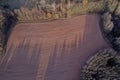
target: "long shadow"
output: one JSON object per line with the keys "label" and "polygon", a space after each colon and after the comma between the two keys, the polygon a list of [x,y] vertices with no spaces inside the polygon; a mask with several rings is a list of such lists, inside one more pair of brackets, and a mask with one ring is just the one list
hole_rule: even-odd
{"label": "long shadow", "polygon": [[[7,55],[3,60],[3,61],[0,66],[0,80],[9,80],[7,79],[12,80],[37,80],[37,76],[39,75],[38,73],[40,62],[40,57],[41,45],[38,44],[40,43],[36,43],[33,47],[34,48],[31,48],[30,44],[31,40],[27,39],[27,37],[26,37],[19,43],[20,44],[16,46],[12,44],[11,43],[11,47],[10,45],[9,48],[6,53]],[[29,51],[32,49],[32,51],[30,53]],[[32,54],[32,55],[30,58],[29,55]],[[8,53],[10,54],[7,54]]]}
{"label": "long shadow", "polygon": [[[83,38],[81,38],[81,34],[76,34],[74,38],[69,45],[71,44],[70,51],[67,50],[68,41],[67,39],[63,40],[63,42],[61,48],[57,46],[60,45],[57,43],[59,43],[58,41],[54,47],[53,53],[51,53],[51,56],[49,62],[47,71],[45,76],[45,80],[80,80],[81,77],[80,77],[82,69],[82,67],[89,58],[90,57],[95,54],[98,50],[108,47],[108,46],[102,37],[99,26],[99,22],[96,14],[96,17],[94,14],[94,16],[92,15],[88,15],[90,16],[86,16],[85,27],[84,33],[82,34],[83,36]],[[53,62],[55,61],[57,60],[57,62]],[[90,20],[91,18],[91,22]],[[95,21],[96,20],[98,21]],[[62,51],[59,51],[60,50]]]}
{"label": "long shadow", "polygon": [[[79,42],[78,42],[79,40],[78,39],[80,35],[77,35],[77,33],[73,41],[70,41],[72,42],[68,45],[71,45],[70,51],[68,50],[68,46],[67,46],[68,44],[66,39],[62,41],[64,42],[63,43],[61,47],[57,47],[59,46],[58,42],[55,44],[53,52],[50,57],[48,66],[47,71],[45,76],[45,80],[79,80],[80,69],[80,65],[79,60],[80,60],[79,58],[80,52],[78,52],[79,50],[78,51],[78,46]],[[59,49],[60,48],[62,49]],[[59,50],[61,51],[58,51]]]}

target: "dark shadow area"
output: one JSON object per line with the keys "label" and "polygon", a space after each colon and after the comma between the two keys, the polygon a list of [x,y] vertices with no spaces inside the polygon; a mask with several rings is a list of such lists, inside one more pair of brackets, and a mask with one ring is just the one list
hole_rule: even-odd
{"label": "dark shadow area", "polygon": [[105,49],[107,50],[103,50],[96,53],[95,56],[91,56],[93,57],[89,59],[83,69],[83,76],[84,76],[82,80],[90,80],[88,79],[95,80],[112,80],[114,79],[119,80],[120,78],[120,73],[119,75],[120,69],[120,61],[119,63],[120,57],[117,55],[115,54],[117,53],[109,49]]}
{"label": "dark shadow area", "polygon": [[3,47],[5,50],[7,43],[8,39],[14,27],[17,23],[18,19],[17,20],[18,15],[14,12],[15,11],[9,8],[11,7],[7,4],[2,5],[0,7],[1,12],[2,10],[2,14],[4,18],[2,26],[2,32],[3,40],[2,38],[3,42]]}
{"label": "dark shadow area", "polygon": [[109,44],[115,51],[120,52],[120,15],[118,11],[119,11],[119,9],[120,3],[119,5],[120,1],[118,0],[117,1],[116,5],[113,0],[111,3],[112,5],[115,4],[115,5],[112,11],[110,9],[108,5],[108,3],[106,3],[105,9],[103,13],[100,15],[104,17],[101,18],[101,24],[100,22],[101,26],[101,29],[103,33],[104,38],[107,39],[107,40]]}

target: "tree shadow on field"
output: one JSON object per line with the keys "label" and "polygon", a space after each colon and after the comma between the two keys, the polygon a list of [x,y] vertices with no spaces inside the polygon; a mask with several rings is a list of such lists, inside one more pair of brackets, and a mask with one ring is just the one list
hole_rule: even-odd
{"label": "tree shadow on field", "polygon": [[9,8],[11,7],[7,4],[4,4],[0,6],[0,8],[2,15],[4,19],[1,21],[3,22],[2,25],[2,31],[1,29],[2,33],[2,36],[4,36],[3,39],[3,48],[5,48],[9,37],[12,31],[18,20],[17,17],[19,16],[14,12],[15,11]]}

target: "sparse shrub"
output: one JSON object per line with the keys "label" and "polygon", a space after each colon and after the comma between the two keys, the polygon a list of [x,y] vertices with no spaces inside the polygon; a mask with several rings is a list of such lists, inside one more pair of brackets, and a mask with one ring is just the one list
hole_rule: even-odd
{"label": "sparse shrub", "polygon": [[50,19],[52,18],[52,14],[48,12],[47,14],[47,18]]}
{"label": "sparse shrub", "polygon": [[87,5],[88,4],[88,0],[83,0],[82,2],[83,6]]}

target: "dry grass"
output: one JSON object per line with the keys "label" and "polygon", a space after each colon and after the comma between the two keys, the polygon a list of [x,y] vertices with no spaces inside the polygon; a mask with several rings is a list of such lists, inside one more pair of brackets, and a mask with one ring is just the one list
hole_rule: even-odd
{"label": "dry grass", "polygon": [[100,2],[89,2],[87,5],[83,6],[82,3],[80,3],[76,5],[72,8],[71,8],[70,12],[71,11],[70,15],[72,16],[73,15],[78,15],[85,14],[94,13],[98,13],[104,10],[105,3],[102,1],[98,1]]}
{"label": "dry grass", "polygon": [[[52,20],[56,19],[65,18],[70,16],[79,15],[93,13],[98,13],[104,10],[105,3],[104,0],[100,0],[102,1],[93,2],[89,2],[87,5],[83,5],[83,3],[77,3],[73,5],[69,8],[66,7],[66,4],[58,7],[58,6],[56,7],[52,7],[51,5],[45,7],[45,10],[38,9],[35,7],[30,10],[28,8],[22,7],[20,8],[22,9],[16,9],[15,11],[18,15],[18,20],[21,22],[25,22],[23,21],[28,22],[30,21],[31,23],[31,20],[35,22],[35,21],[39,22],[37,21],[41,22],[41,20]],[[55,8],[55,10],[53,9]]]}

